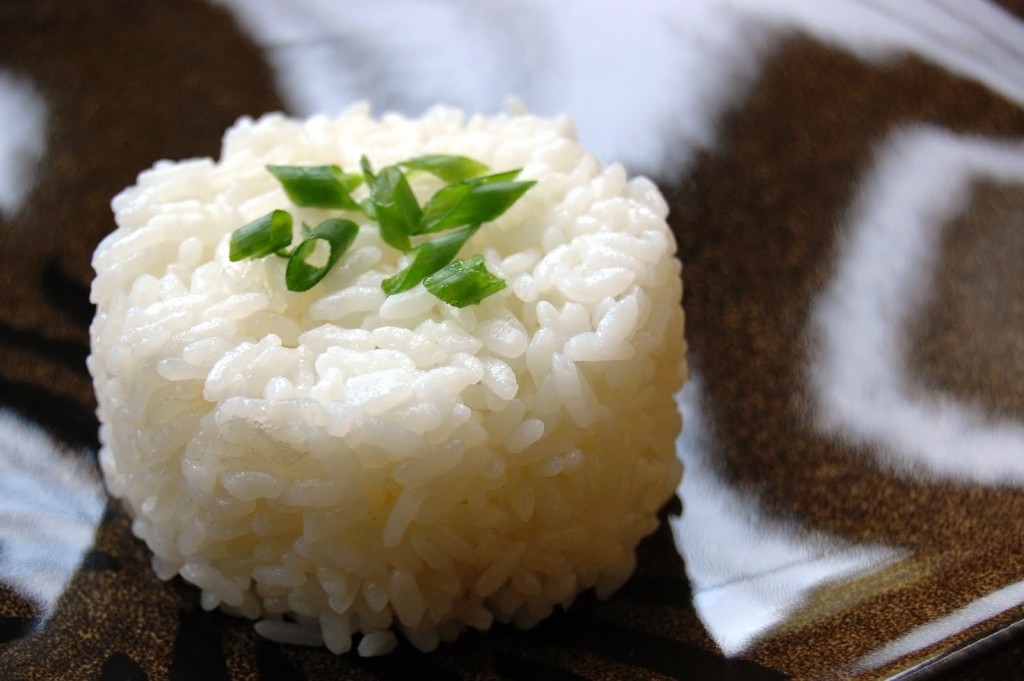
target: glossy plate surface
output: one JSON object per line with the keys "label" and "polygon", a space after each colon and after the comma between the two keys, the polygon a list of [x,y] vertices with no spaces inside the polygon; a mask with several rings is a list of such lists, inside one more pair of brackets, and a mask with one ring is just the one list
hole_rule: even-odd
{"label": "glossy plate surface", "polygon": [[[618,2],[436,3],[117,1],[75,3],[0,1],[0,573],[0,679],[486,678],[643,679],[891,678],[917,675],[1022,621],[1024,611],[1024,264],[1024,4],[977,1],[721,0]],[[669,199],[684,266],[687,331],[694,375],[678,398],[687,424],[678,444],[687,472],[659,530],[640,546],[637,575],[607,602],[586,596],[530,633],[501,626],[423,655],[403,646],[391,657],[367,660],[263,642],[248,622],[203,611],[191,586],[157,581],[122,509],[108,500],[97,473],[95,405],[86,369],[90,252],[112,226],[108,200],[157,159],[218,155],[220,135],[237,117],[280,109],[302,116],[368,98],[376,109],[417,114],[436,101],[495,112],[510,93],[541,114],[572,114],[582,142],[600,156],[655,178]]]}

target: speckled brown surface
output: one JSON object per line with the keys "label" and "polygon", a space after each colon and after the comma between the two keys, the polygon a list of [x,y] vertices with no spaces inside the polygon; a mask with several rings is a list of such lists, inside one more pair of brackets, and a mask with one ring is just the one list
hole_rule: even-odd
{"label": "speckled brown surface", "polygon": [[[0,345],[0,363],[5,366],[2,389],[23,411],[49,412],[48,397],[93,409],[94,400],[88,377],[82,370],[88,336],[84,332],[92,313],[87,298],[91,251],[112,226],[109,199],[158,159],[217,155],[223,130],[243,114],[256,114],[281,108],[260,55],[238,32],[229,16],[201,3],[173,4],[147,1],[86,3],[7,2],[0,6],[0,66],[28,77],[46,100],[49,110],[48,152],[29,208],[11,219],[0,217],[1,286],[5,290],[0,322],[11,331],[14,340]],[[61,425],[73,443],[96,441],[93,418],[71,411]],[[45,386],[49,396],[34,396],[29,386]],[[45,352],[56,353],[62,361],[38,361]]]}
{"label": "speckled brown surface", "polygon": [[[928,389],[942,390],[966,400],[978,401],[993,416],[1012,417],[1024,411],[1024,282],[1019,275],[1019,264],[1024,258],[1024,187],[987,182],[976,188],[970,211],[951,225],[946,239],[941,270],[949,274],[938,282],[931,304],[918,321],[914,358],[917,378]],[[955,363],[945,360],[955,356]]]}
{"label": "speckled brown surface", "polygon": [[[1024,513],[1024,492],[986,491],[961,485],[916,483],[888,476],[870,463],[864,453],[821,437],[806,421],[802,351],[810,301],[829,275],[838,227],[872,156],[873,146],[900,126],[931,122],[952,130],[1011,137],[1024,126],[1022,110],[983,90],[909,58],[879,68],[799,40],[775,57],[742,110],[730,119],[721,151],[702,160],[694,174],[685,221],[679,227],[686,272],[688,334],[702,370],[722,442],[723,464],[738,485],[750,490],[771,511],[856,540],[894,543],[914,551],[905,576],[891,590],[868,592],[853,608],[833,613],[761,643],[754,657],[795,675],[809,675],[835,658],[851,660],[862,650],[876,646],[952,604],[963,604],[1024,576],[1024,565],[1005,557],[1021,555],[1024,539],[1007,529],[1007,520]],[[964,334],[979,335],[979,328],[945,327],[937,321],[947,352],[932,356],[943,364],[943,382],[975,395],[978,390],[962,372],[974,359]],[[942,271],[942,282],[961,272],[951,268]],[[944,595],[940,602],[926,597],[938,588]]]}
{"label": "speckled brown surface", "polygon": [[[195,591],[181,582],[162,583],[149,572],[147,555],[120,509],[111,505],[88,554],[45,623],[28,599],[0,583],[0,679],[160,679],[409,678],[702,679],[821,678],[852,675],[849,664],[906,632],[1024,577],[1024,536],[1013,529],[1024,512],[1024,491],[899,478],[870,463],[867,451],[822,436],[807,421],[805,334],[812,299],[830,277],[847,209],[885,136],[902,127],[925,122],[958,132],[1004,138],[1024,131],[1024,110],[994,93],[914,57],[868,63],[807,38],[794,35],[774,49],[748,95],[721,120],[719,142],[681,176],[658,178],[671,200],[685,271],[688,334],[718,442],[716,466],[732,488],[758,500],[764,517],[804,525],[851,541],[884,543],[905,550],[905,558],[877,573],[825,587],[735,660],[725,659],[697,614],[686,570],[666,525],[642,545],[637,577],[607,603],[587,597],[529,634],[502,627],[421,656],[404,647],[387,659],[365,660],[262,642],[245,622],[199,609]],[[263,58],[223,11],[199,2],[8,2],[0,3],[0,67],[29,75],[50,106],[51,129],[41,178],[25,211],[0,219],[0,404],[51,430],[73,456],[90,457],[96,443],[93,396],[85,369],[90,251],[111,226],[108,199],[156,159],[217,154],[221,133],[238,116],[282,108]],[[1024,307],[1020,274],[1024,241],[1024,188],[982,183],[948,233],[933,297],[914,327],[912,365],[920,384],[974,400],[1006,416],[1024,412]],[[941,680],[995,678],[1022,669],[1022,644],[1013,638],[939,672]],[[862,677],[887,677],[968,643],[1023,617],[1020,605],[979,626],[969,627]],[[1005,6],[1023,16],[1019,2]]]}

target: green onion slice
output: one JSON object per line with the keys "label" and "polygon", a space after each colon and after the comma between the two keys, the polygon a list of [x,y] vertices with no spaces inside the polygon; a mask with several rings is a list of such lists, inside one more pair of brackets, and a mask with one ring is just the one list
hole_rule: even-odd
{"label": "green onion slice", "polygon": [[373,210],[380,227],[381,236],[386,243],[400,250],[409,250],[411,245],[409,237],[420,223],[421,210],[405,176],[397,166],[390,166],[381,170],[374,178],[371,184],[371,199]]}
{"label": "green onion slice", "polygon": [[426,227],[438,222],[448,214],[476,187],[484,184],[514,180],[518,176],[520,169],[514,170],[458,182],[450,184],[435,193],[424,208],[424,212],[419,231],[427,231]]}
{"label": "green onion slice", "polygon": [[372,185],[376,175],[372,168],[371,162],[365,154],[360,157],[360,166],[364,177],[368,185]]}
{"label": "green onion slice", "polygon": [[257,258],[266,256],[288,247],[292,240],[292,215],[284,210],[275,210],[234,231],[231,236],[229,252],[229,259],[234,262],[249,258]]}
{"label": "green onion slice", "polygon": [[506,172],[463,181],[451,184],[438,191],[425,206],[422,217],[416,233],[429,233],[468,224],[486,223],[495,220],[511,207],[528,189],[535,185],[536,181],[513,181],[520,170]]}
{"label": "green onion slice", "polygon": [[489,167],[474,159],[457,155],[432,154],[419,156],[403,162],[400,165],[408,169],[422,171],[432,174],[444,181],[450,183],[480,176],[489,171]]}
{"label": "green onion slice", "polygon": [[[355,211],[378,223],[381,237],[388,244],[413,256],[409,265],[381,283],[387,296],[406,291],[422,282],[427,290],[446,303],[459,307],[475,304],[507,286],[505,281],[488,271],[480,254],[456,261],[455,257],[480,226],[503,215],[536,182],[516,180],[522,169],[485,175],[490,169],[479,161],[460,155],[427,154],[375,171],[366,155],[360,158],[360,173],[346,173],[338,166],[265,166],[280,183],[291,201],[298,206]],[[301,243],[293,247],[293,218],[287,211],[276,210],[240,228],[231,234],[229,257],[233,261],[276,254],[288,260],[285,274],[288,290],[305,292],[320,282],[350,248],[360,229],[355,222],[342,218],[329,218],[313,229],[303,222]],[[447,183],[421,208],[405,172],[427,172]],[[358,201],[350,194],[365,181],[369,189],[369,197]],[[434,234],[414,246],[412,236]]]}
{"label": "green onion slice", "polygon": [[454,230],[415,247],[409,252],[416,253],[413,262],[407,267],[383,281],[381,285],[386,294],[390,296],[412,288],[428,276],[432,275],[451,262],[468,239],[479,229],[479,225],[470,225],[458,230]]}
{"label": "green onion slice", "polygon": [[295,205],[308,207],[341,209],[357,211],[361,209],[358,203],[349,194],[363,182],[363,177],[357,174],[344,173],[338,165],[310,166],[290,166],[268,165],[267,169],[282,185],[288,197]]}
{"label": "green onion slice", "polygon": [[[353,242],[358,232],[358,226],[350,220],[339,218],[331,218],[323,222],[310,232],[308,237],[295,248],[288,261],[285,276],[287,288],[292,291],[307,291],[323,279]],[[329,249],[324,263],[318,265],[308,262],[325,246]]]}
{"label": "green onion slice", "polygon": [[[364,177],[368,186],[372,187],[376,178],[376,174],[373,170],[371,163],[365,154],[360,157],[360,166]],[[365,215],[373,221],[377,221],[376,210],[371,197],[361,200],[360,205]]]}
{"label": "green onion slice", "polygon": [[363,212],[370,220],[377,221],[376,208],[371,198],[367,198],[360,201],[360,206]]}
{"label": "green onion slice", "polygon": [[441,300],[456,307],[462,307],[478,303],[487,297],[505,288],[506,282],[486,269],[482,255],[475,254],[467,258],[455,261],[423,280],[425,288]]}

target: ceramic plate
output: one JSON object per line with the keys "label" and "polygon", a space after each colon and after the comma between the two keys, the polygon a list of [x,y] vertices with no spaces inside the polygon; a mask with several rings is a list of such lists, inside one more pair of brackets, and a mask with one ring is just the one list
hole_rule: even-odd
{"label": "ceramic plate", "polygon": [[[1024,613],[1024,345],[1024,9],[1020,3],[838,0],[816,3],[756,0],[605,2],[520,3],[271,1],[7,2],[0,4],[0,675],[13,679],[555,678],[876,679],[913,676],[1014,626]],[[280,110],[306,116],[367,98],[378,109],[417,114],[436,101],[492,113],[511,94],[541,114],[572,114],[582,142],[602,157],[653,177],[668,196],[683,265],[692,377],[678,397],[686,424],[677,446],[687,472],[657,531],[640,545],[637,574],[606,602],[587,594],[531,632],[500,626],[422,655],[404,644],[391,656],[370,660],[266,642],[245,621],[200,609],[194,587],[156,579],[121,507],[108,499],[97,472],[95,403],[84,361],[88,351],[90,253],[112,226],[108,200],[158,159],[218,155],[220,135],[238,116]]]}

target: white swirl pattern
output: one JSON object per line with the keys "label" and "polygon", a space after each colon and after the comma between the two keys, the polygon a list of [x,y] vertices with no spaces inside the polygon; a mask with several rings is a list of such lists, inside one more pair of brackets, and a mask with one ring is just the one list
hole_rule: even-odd
{"label": "white swirl pattern", "polygon": [[92,543],[106,503],[106,496],[94,467],[85,461],[79,453],[69,451],[38,427],[6,410],[0,410],[0,560],[0,581],[9,585],[39,608],[42,618],[49,614]]}
{"label": "white swirl pattern", "polygon": [[906,330],[914,313],[928,301],[945,230],[968,202],[973,181],[983,179],[1024,184],[1024,144],[959,136],[935,128],[919,128],[893,134],[878,151],[875,169],[864,183],[844,242],[839,248],[836,274],[815,305],[811,334],[814,347],[809,374],[818,425],[826,434],[870,446],[883,465],[909,474],[926,475],[986,485],[1024,485],[1024,423],[1004,418],[996,418],[962,399],[918,386],[908,371]]}
{"label": "white swirl pattern", "polygon": [[286,0],[252,3],[241,0],[222,0],[268,55],[288,107],[298,115],[335,112],[365,97],[380,111],[393,110],[415,116],[438,101],[481,113],[501,111],[508,96],[521,98],[532,111],[544,115],[572,114],[585,147],[604,161],[617,161],[638,171],[659,175],[679,170],[697,149],[713,145],[717,117],[727,105],[736,101],[756,73],[765,38],[762,33],[748,31],[739,14],[716,2],[678,2],[674,0],[636,0],[627,12],[618,0],[567,0],[556,3],[539,0],[500,0],[483,5],[461,2]]}
{"label": "white swirl pattern", "polygon": [[26,80],[6,70],[0,70],[0,216],[10,216],[17,212],[31,189],[45,150],[46,107],[41,97]]}
{"label": "white swirl pattern", "polygon": [[725,655],[736,656],[805,603],[817,588],[844,578],[880,570],[905,556],[907,551],[871,544],[858,544],[779,520],[766,519],[757,509],[757,499],[743,495],[720,478],[713,463],[716,446],[702,409],[702,380],[695,374],[676,398],[685,418],[685,427],[676,444],[684,463],[685,476],[677,491],[684,504],[684,514],[669,521],[677,547],[684,558],[696,608],[706,628]]}

